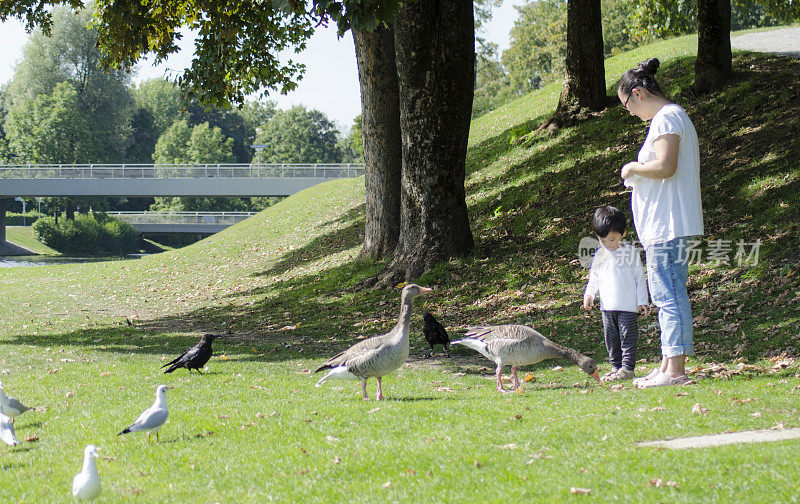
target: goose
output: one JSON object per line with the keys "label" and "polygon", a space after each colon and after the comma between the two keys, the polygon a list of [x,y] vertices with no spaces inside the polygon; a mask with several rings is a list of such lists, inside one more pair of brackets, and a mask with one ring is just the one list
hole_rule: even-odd
{"label": "goose", "polygon": [[102,490],[100,477],[97,470],[96,460],[99,448],[94,445],[90,444],[85,447],[84,452],[83,466],[81,471],[73,479],[72,493],[74,497],[80,500],[93,500],[99,496]]}
{"label": "goose", "polygon": [[168,416],[168,411],[166,399],[166,394],[167,390],[172,388],[165,385],[159,385],[156,390],[156,399],[152,406],[141,413],[131,425],[119,433],[117,436],[133,432],[142,431],[148,432],[148,444],[150,441],[150,434],[154,431],[159,442],[159,430],[167,420]]}
{"label": "goose", "polygon": [[346,379],[362,381],[362,399],[368,399],[366,388],[367,379],[374,376],[377,380],[376,400],[383,400],[382,387],[382,377],[394,371],[407,361],[409,353],[409,323],[413,305],[413,300],[418,296],[432,291],[432,289],[408,283],[403,289],[401,297],[401,308],[397,324],[391,331],[383,335],[375,336],[359,342],[343,352],[333,357],[318,368],[315,372],[330,369],[314,386],[318,387],[329,379]]}
{"label": "goose", "polygon": [[14,446],[20,444],[19,440],[16,437],[13,423],[11,418],[4,414],[0,412],[0,440],[9,446]]}
{"label": "goose", "polygon": [[585,372],[599,382],[597,366],[593,359],[583,355],[573,349],[556,344],[531,327],[520,325],[501,325],[497,326],[484,326],[468,327],[464,338],[453,342],[475,350],[496,363],[496,370],[497,390],[505,393],[506,389],[501,385],[502,369],[504,365],[511,365],[512,374],[514,382],[514,389],[519,388],[520,384],[517,375],[517,367],[537,363],[543,360],[554,358],[565,358],[573,361]]}
{"label": "goose", "polygon": [[18,416],[28,411],[33,409],[21,403],[18,399],[8,396],[5,392],[2,382],[0,382],[0,411],[7,416],[12,418],[12,422]]}

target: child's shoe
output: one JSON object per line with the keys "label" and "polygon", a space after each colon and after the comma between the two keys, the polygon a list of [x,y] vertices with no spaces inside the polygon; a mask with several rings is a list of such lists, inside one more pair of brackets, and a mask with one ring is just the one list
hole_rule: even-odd
{"label": "child's shoe", "polygon": [[600,377],[601,382],[606,382],[613,381],[617,379],[617,374],[620,368],[612,367],[612,370]]}
{"label": "child's shoe", "polygon": [[616,379],[619,380],[625,380],[630,379],[635,377],[635,375],[634,371],[623,367],[618,370],[616,374]]}

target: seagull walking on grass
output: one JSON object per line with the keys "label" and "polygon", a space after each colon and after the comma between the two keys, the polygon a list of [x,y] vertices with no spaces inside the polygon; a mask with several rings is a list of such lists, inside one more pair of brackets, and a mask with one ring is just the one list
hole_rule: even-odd
{"label": "seagull walking on grass", "polygon": [[73,482],[72,493],[74,497],[80,500],[93,500],[99,496],[102,490],[100,477],[97,470],[96,460],[99,448],[94,445],[90,444],[85,447],[84,452],[83,466],[81,471],[74,477]]}
{"label": "seagull walking on grass", "polygon": [[155,432],[158,441],[160,441],[159,434],[159,430],[164,424],[168,417],[168,411],[166,399],[166,394],[167,390],[172,388],[165,385],[159,385],[156,390],[156,399],[152,406],[141,413],[137,419],[127,428],[117,435],[121,435],[133,432],[144,431],[148,432],[148,444],[150,441],[150,434]]}
{"label": "seagull walking on grass", "polygon": [[25,412],[33,409],[23,404],[17,399],[6,394],[1,381],[0,383],[0,412],[7,416],[12,418],[12,421],[18,416]]}
{"label": "seagull walking on grass", "polygon": [[19,440],[16,437],[13,423],[11,418],[4,414],[0,412],[0,438],[6,445],[13,446],[20,444]]}

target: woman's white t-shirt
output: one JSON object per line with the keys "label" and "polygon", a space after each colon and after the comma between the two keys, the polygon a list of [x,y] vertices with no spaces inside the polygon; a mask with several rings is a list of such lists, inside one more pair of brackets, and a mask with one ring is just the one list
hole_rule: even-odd
{"label": "woman's white t-shirt", "polygon": [[629,177],[625,182],[626,186],[632,187],[632,209],[635,227],[640,241],[645,249],[654,244],[666,242],[677,237],[703,235],[704,229],[700,189],[700,175],[699,144],[697,134],[693,124],[682,107],[675,104],[668,104],[661,108],[652,119],[647,137],[638,154],[638,162],[643,163],[654,160],[656,156],[654,142],[660,137],[667,134],[674,134],[680,136],[677,168],[675,174],[666,179],[652,179],[636,175]]}

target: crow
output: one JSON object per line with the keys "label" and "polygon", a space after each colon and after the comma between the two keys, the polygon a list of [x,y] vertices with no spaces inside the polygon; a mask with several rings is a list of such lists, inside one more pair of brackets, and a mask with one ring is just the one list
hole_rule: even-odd
{"label": "crow", "polygon": [[201,338],[200,342],[195,346],[189,349],[184,353],[170,362],[162,366],[162,368],[170,366],[164,373],[170,373],[179,368],[184,367],[189,370],[190,374],[192,369],[195,369],[202,375],[201,369],[208,361],[212,355],[212,341],[219,335],[210,334],[204,334]]}
{"label": "crow", "polygon": [[448,334],[444,326],[435,319],[429,312],[425,312],[423,316],[424,323],[423,332],[425,338],[431,347],[431,351],[428,356],[432,357],[435,344],[439,344],[444,345],[445,355],[449,357],[448,348],[450,341]]}

